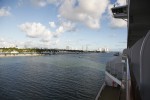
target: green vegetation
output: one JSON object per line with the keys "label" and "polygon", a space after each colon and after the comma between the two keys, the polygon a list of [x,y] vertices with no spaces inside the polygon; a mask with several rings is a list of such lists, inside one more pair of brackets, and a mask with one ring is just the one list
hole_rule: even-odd
{"label": "green vegetation", "polygon": [[35,53],[38,54],[50,54],[50,53],[54,54],[58,52],[63,53],[68,53],[66,52],[71,53],[94,53],[92,52],[97,53],[107,53],[104,51],[89,51],[77,50],[73,50],[59,49],[46,49],[32,48],[20,48],[13,47],[9,48],[0,48],[0,53],[14,53],[12,54],[17,53],[21,53],[26,54],[24,53],[31,54]]}
{"label": "green vegetation", "polygon": [[37,53],[50,52],[58,52],[62,51],[71,52],[84,52],[81,50],[71,50],[57,49],[46,49],[32,48],[27,48],[21,49],[13,47],[14,48],[0,48],[0,52],[5,53],[13,53],[11,52],[20,53]]}

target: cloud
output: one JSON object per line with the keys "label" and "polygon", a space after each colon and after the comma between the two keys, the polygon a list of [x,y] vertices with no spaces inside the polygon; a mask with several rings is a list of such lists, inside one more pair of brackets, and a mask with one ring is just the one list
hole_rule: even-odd
{"label": "cloud", "polygon": [[60,41],[58,38],[55,42],[56,46]]}
{"label": "cloud", "polygon": [[30,0],[32,4],[40,7],[44,7],[49,4],[53,4],[57,6],[58,7],[59,17],[62,17],[60,18],[68,20],[74,23],[82,24],[90,28],[95,29],[99,29],[100,27],[100,23],[102,16],[102,15],[105,11],[109,2],[109,0],[89,0],[88,2],[84,0]]}
{"label": "cloud", "polygon": [[31,4],[38,7],[44,7],[48,5],[49,4],[53,4],[57,6],[61,3],[62,0],[30,0]]}
{"label": "cloud", "polygon": [[26,41],[22,42],[24,41],[15,41],[12,39],[0,38],[0,48],[5,48],[3,47],[7,48],[12,47],[24,48],[28,47],[27,48],[33,47],[32,48],[40,46],[38,43],[34,43],[34,42],[30,40]]}
{"label": "cloud", "polygon": [[[99,29],[101,25],[100,25],[102,17],[102,16],[105,12],[107,9],[107,13],[110,20],[110,26],[113,28],[123,28],[127,26],[127,22],[121,19],[116,19],[111,16],[113,16],[111,10],[109,9],[113,7],[113,4],[109,4],[109,0],[89,0],[88,2],[84,0],[30,0],[33,5],[40,7],[44,7],[50,4],[53,4],[58,7],[58,15],[59,15],[58,19],[61,20],[63,19],[64,20],[70,21],[70,23],[75,23],[75,25],[80,24],[84,25],[92,29]],[[114,3],[117,5],[122,5],[126,4],[126,0],[118,0]],[[62,32],[65,28],[62,26],[58,26],[56,34],[62,33],[61,30]],[[49,23],[51,28],[56,28],[56,24],[53,22],[51,22]]]}
{"label": "cloud", "polygon": [[30,40],[26,41],[22,42],[22,43],[20,47],[23,48],[50,48],[51,44],[48,42],[37,42]]}
{"label": "cloud", "polygon": [[35,45],[36,44],[32,42],[34,41],[29,41],[23,42],[19,41],[15,41],[11,39],[0,38],[0,48],[4,48],[5,46],[5,48],[14,47],[22,48],[27,47],[34,47]]}
{"label": "cloud", "polygon": [[16,47],[16,42],[8,40],[4,38],[0,38],[0,48],[7,47]]}
{"label": "cloud", "polygon": [[19,25],[19,28],[23,31],[21,32],[25,32],[27,37],[34,38],[40,38],[42,42],[43,40],[43,42],[46,41],[44,42],[49,41],[50,41],[51,38],[53,34],[52,33],[52,32],[43,25],[41,23],[37,23],[33,22],[33,23],[26,22],[26,23]]}
{"label": "cloud", "polygon": [[49,42],[39,42],[35,41],[37,42],[30,40],[22,42],[22,44],[17,47],[26,48],[51,48],[52,44]]}
{"label": "cloud", "polygon": [[89,28],[96,29],[100,28],[100,20],[107,7],[108,1],[109,0],[89,0],[88,2],[84,0],[64,0],[59,9],[59,12],[60,16],[71,21],[81,23],[89,27]]}
{"label": "cloud", "polygon": [[10,8],[8,7],[4,7],[0,8],[0,17],[7,16],[11,15],[10,10]]}
{"label": "cloud", "polygon": [[69,21],[64,21],[60,22],[60,24],[57,28],[55,33],[54,31],[54,37],[56,37],[56,38],[60,36],[62,33],[67,32],[76,31],[75,24]]}
{"label": "cloud", "polygon": [[63,1],[61,0],[47,0],[47,3],[52,4],[58,5]]}
{"label": "cloud", "polygon": [[24,0],[19,0],[17,4],[18,7],[22,6],[24,2],[22,1]]}
{"label": "cloud", "polygon": [[[110,21],[110,26],[113,28],[126,28],[127,26],[127,22],[125,20],[121,19],[119,19],[113,18],[113,15],[111,11],[111,8],[113,8],[113,4],[109,4],[108,7],[108,14]],[[126,1],[127,0],[117,0],[115,4],[118,6],[121,5],[125,5]]]}
{"label": "cloud", "polygon": [[71,21],[64,21],[66,22],[62,22],[58,28],[57,30],[56,28],[56,33],[62,33],[70,31],[75,31],[75,24],[70,22]]}
{"label": "cloud", "polygon": [[126,4],[126,0],[117,0],[116,3],[116,4],[122,6],[120,5],[125,5]]}
{"label": "cloud", "polygon": [[75,24],[70,21],[63,21],[61,24],[62,28],[63,26],[64,31],[68,32],[77,30],[75,28]]}
{"label": "cloud", "polygon": [[50,41],[52,42],[48,43],[54,46],[60,45],[59,44],[60,40],[58,39],[54,39],[56,40]]}
{"label": "cloud", "polygon": [[38,6],[43,7],[47,5],[47,4],[46,0],[30,0],[31,2],[34,6]]}
{"label": "cloud", "polygon": [[51,28],[55,28],[56,27],[55,22],[49,22],[49,24]]}
{"label": "cloud", "polygon": [[0,42],[4,42],[4,38],[0,38]]}
{"label": "cloud", "polygon": [[[50,41],[52,37],[58,38],[62,33],[70,31],[75,31],[75,24],[74,24],[69,21],[64,21],[59,24],[61,25],[57,25],[57,27],[55,31],[53,32],[50,31],[50,30],[40,23],[33,22],[31,23],[32,22],[27,22],[20,25],[19,24],[19,28],[21,29],[21,31],[25,33],[27,37],[32,38],[39,38],[41,42],[48,42]],[[50,26],[52,27],[56,27],[55,22],[49,22]]]}
{"label": "cloud", "polygon": [[47,43],[45,42],[50,42],[51,38],[51,36],[49,37],[41,38],[40,42]]}
{"label": "cloud", "polygon": [[59,34],[64,33],[64,27],[63,26],[59,26],[56,30],[56,33]]}
{"label": "cloud", "polygon": [[60,40],[58,39],[53,39],[50,41],[45,42],[39,41],[34,41],[30,39],[29,39],[25,41],[17,41],[12,39],[6,38],[8,39],[4,38],[1,38],[0,36],[0,48],[5,48],[3,47],[7,48],[11,47],[26,48],[52,48],[52,46],[57,46],[59,44]]}
{"label": "cloud", "polygon": [[35,38],[42,37],[46,37],[51,35],[51,33],[45,26],[40,23],[34,23],[36,22],[31,23],[27,22],[25,23],[20,25],[19,28],[24,32],[25,32],[28,37]]}

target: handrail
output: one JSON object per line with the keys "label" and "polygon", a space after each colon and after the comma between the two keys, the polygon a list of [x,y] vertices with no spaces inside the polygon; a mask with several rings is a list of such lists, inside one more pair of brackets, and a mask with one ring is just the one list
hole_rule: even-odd
{"label": "handrail", "polygon": [[95,99],[96,100],[98,100],[102,91],[106,85],[106,83],[104,82],[99,91]]}
{"label": "handrail", "polygon": [[127,57],[126,59],[126,66],[127,70],[126,68],[127,73],[126,76],[127,74],[126,79],[126,100],[130,100],[130,96],[131,86],[131,79],[130,75],[129,62]]}
{"label": "handrail", "polygon": [[121,81],[106,71],[105,70],[105,74],[108,76],[115,82],[119,85],[121,86],[122,85]]}
{"label": "handrail", "polygon": [[[118,84],[122,87],[120,88],[124,90],[124,92],[122,92],[127,94],[125,96],[124,93],[121,97],[121,94],[119,98],[122,98],[122,96],[127,98],[125,99],[127,100],[131,100],[131,94],[130,96],[131,90],[131,78],[130,74],[129,61],[127,57],[127,56],[122,55],[122,60],[121,60],[123,64],[124,62],[125,66],[121,68],[125,69],[123,68],[126,67],[126,70],[123,70],[123,73],[121,81],[116,78],[118,77],[114,77],[111,73],[111,71],[109,72],[108,73],[109,69],[108,71],[109,67],[111,67],[110,62],[109,64],[108,62],[107,64],[109,65],[106,65],[106,69],[105,74],[106,75],[108,76]],[[98,100],[98,98],[100,95],[102,89],[101,88],[95,100]],[[114,62],[116,63],[118,62],[115,62],[115,59]],[[117,67],[115,66],[111,66],[114,67]],[[115,72],[116,74],[116,71]]]}
{"label": "handrail", "polygon": [[123,68],[124,66],[122,62],[121,61],[117,62],[116,63],[114,59],[113,64],[112,62],[108,62],[106,66],[106,70],[107,72],[121,81],[122,80],[123,72]]}

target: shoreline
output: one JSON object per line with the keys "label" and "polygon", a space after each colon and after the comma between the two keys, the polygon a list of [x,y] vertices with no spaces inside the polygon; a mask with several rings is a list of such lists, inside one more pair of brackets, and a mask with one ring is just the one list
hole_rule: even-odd
{"label": "shoreline", "polygon": [[18,57],[31,56],[41,56],[54,55],[58,55],[62,54],[60,55],[65,54],[83,54],[83,53],[69,52],[66,53],[66,52],[62,53],[56,53],[50,54],[52,53],[46,54],[44,54],[40,53],[42,54],[38,53],[32,53],[34,54],[30,53],[28,54],[16,53],[12,54],[14,53],[10,54],[12,53],[6,53],[0,54],[0,58],[9,57]]}
{"label": "shoreline", "polygon": [[4,55],[6,54],[2,54],[1,53],[0,58],[7,57],[18,57],[31,56],[43,56],[43,54],[8,54]]}

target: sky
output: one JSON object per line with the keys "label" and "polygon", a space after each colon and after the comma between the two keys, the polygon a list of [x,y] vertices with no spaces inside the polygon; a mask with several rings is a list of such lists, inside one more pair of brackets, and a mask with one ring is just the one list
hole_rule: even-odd
{"label": "sky", "polygon": [[127,22],[121,19],[114,19],[110,10],[114,4],[118,5],[122,5],[126,4],[126,0],[0,0],[0,47],[7,47],[30,48],[53,48],[64,49],[68,46],[73,49],[86,49],[87,46],[89,50],[96,50],[99,48],[108,48],[112,51],[120,51],[126,48],[127,40]]}

